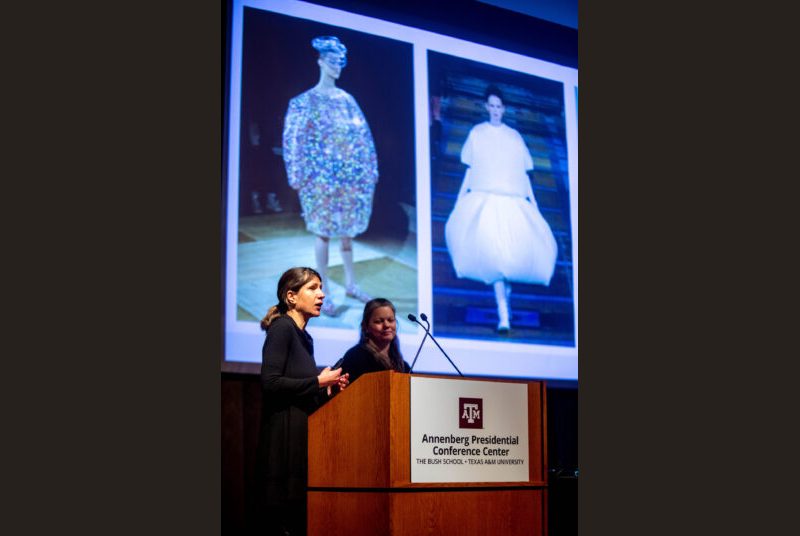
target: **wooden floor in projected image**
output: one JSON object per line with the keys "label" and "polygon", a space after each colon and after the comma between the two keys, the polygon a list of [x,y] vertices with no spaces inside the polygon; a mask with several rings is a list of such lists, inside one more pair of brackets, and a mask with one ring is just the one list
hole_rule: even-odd
{"label": "wooden floor in projected image", "polygon": [[[314,248],[315,237],[307,231],[300,215],[294,211],[241,217],[239,222],[238,259],[237,320],[258,322],[277,300],[276,293],[278,279],[287,268],[294,266],[315,266]],[[417,311],[417,276],[416,233],[410,233],[402,240],[356,237],[353,241],[354,265],[358,286],[373,297],[384,297],[394,302],[399,320],[408,313]],[[344,273],[341,259],[338,239],[332,238],[329,247],[329,281],[326,286],[326,301],[331,298],[337,306],[337,317],[322,315],[314,320],[314,327],[333,327],[357,330],[363,313],[363,303],[345,295]],[[416,325],[398,320],[398,333],[416,333]]]}

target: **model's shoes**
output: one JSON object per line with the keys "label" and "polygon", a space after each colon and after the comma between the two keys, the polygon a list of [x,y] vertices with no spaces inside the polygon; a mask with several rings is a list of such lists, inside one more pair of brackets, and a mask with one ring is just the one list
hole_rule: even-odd
{"label": "model's shoes", "polygon": [[275,193],[270,191],[267,196],[266,205],[268,209],[272,212],[277,213],[283,212],[283,209]]}
{"label": "model's shoes", "polygon": [[326,300],[323,303],[321,310],[322,313],[328,316],[336,316],[336,311],[337,309],[335,304],[331,301]]}
{"label": "model's shoes", "polygon": [[346,295],[350,297],[354,298],[364,303],[369,302],[372,298],[370,295],[362,291],[357,285],[354,284],[346,287]]}
{"label": "model's shoes", "polygon": [[251,193],[251,208],[253,213],[258,214],[262,214],[263,212],[259,197],[259,194],[256,190]]}
{"label": "model's shoes", "polygon": [[502,322],[498,323],[497,330],[497,332],[503,334],[507,334],[510,330],[510,326],[507,320],[506,322]]}

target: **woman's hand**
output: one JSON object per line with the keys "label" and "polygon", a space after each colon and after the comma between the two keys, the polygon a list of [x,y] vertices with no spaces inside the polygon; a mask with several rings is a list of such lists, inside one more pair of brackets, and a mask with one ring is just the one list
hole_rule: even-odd
{"label": "woman's hand", "polygon": [[321,387],[322,385],[322,375],[328,370],[330,374],[339,373],[339,375],[335,382],[328,385],[326,391],[328,396],[332,396],[338,392],[346,388],[349,384],[349,372],[341,376],[341,368],[331,372],[329,368],[325,368],[318,378]]}
{"label": "woman's hand", "polygon": [[330,367],[325,367],[322,372],[318,376],[318,382],[320,387],[328,387],[339,383],[339,379],[341,374],[341,367],[331,371]]}
{"label": "woman's hand", "polygon": [[340,376],[338,380],[338,386],[339,390],[344,390],[349,384],[349,373]]}

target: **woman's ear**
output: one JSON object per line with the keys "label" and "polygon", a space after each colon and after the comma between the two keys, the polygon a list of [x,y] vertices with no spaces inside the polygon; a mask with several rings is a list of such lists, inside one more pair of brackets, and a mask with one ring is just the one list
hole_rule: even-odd
{"label": "woman's ear", "polygon": [[293,290],[289,290],[286,295],[286,301],[288,305],[295,305],[296,299],[296,294]]}

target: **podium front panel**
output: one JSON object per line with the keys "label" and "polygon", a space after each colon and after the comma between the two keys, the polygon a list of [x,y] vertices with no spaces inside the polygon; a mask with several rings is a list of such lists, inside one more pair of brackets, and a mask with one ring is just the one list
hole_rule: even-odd
{"label": "podium front panel", "polygon": [[[483,536],[487,534],[546,536],[547,516],[546,392],[544,383],[402,374],[392,371],[367,373],[309,417],[309,469],[308,522],[309,536],[354,536],[435,534],[439,536]],[[452,409],[456,419],[462,416],[474,427],[480,414],[484,428],[457,428],[458,434],[478,435],[503,437],[520,435],[518,441],[495,440],[479,446],[494,449],[516,448],[513,455],[496,451],[485,455],[508,459],[524,459],[523,450],[527,453],[527,473],[515,476],[521,480],[499,482],[488,481],[492,476],[472,476],[481,480],[455,482],[454,472],[443,478],[451,482],[411,482],[411,419],[412,379],[433,379],[451,383],[459,393],[446,395],[457,405]],[[486,419],[493,423],[498,417],[498,402],[502,407],[499,411],[509,414],[511,431],[501,432],[486,425]],[[491,384],[489,391],[506,391],[514,395],[496,400],[483,398],[485,384]],[[442,393],[433,392],[434,404]],[[458,444],[458,440],[450,439],[450,444]],[[446,432],[431,432],[443,436]]]}
{"label": "podium front panel", "polygon": [[417,536],[425,534],[440,536],[483,536],[495,534],[506,536],[541,536],[547,534],[547,493],[545,489],[507,489],[499,490],[474,488],[457,490],[428,490],[414,489],[407,492],[336,491],[310,491],[308,497],[309,511],[308,536]]}
{"label": "podium front panel", "polygon": [[[547,486],[546,417],[546,395],[544,382],[535,381],[521,382],[504,380],[415,375],[386,371],[365,374],[345,390],[309,417],[309,487],[314,488],[410,488],[503,486]],[[412,428],[416,429],[411,420],[411,381],[432,379],[455,386],[463,393],[455,398],[454,407],[447,410],[448,418],[459,419],[459,403],[466,402],[468,410],[481,412],[484,428],[457,428],[459,435],[469,435],[470,445],[463,448],[473,448],[472,435],[497,436],[496,440],[479,444],[481,455],[507,460],[527,460],[527,475],[515,475],[513,480],[502,480],[497,477],[476,475],[467,477],[445,476],[438,481],[412,481]],[[514,392],[514,396],[502,402],[502,411],[512,417],[511,433],[492,432],[492,426],[497,420],[497,409],[491,400],[488,407],[471,399],[481,399],[482,394],[474,388],[486,385],[495,390]],[[448,447],[456,443],[448,437],[450,444],[426,442],[426,447]],[[431,429],[430,435],[443,436],[448,434]],[[511,464],[482,464],[487,468]],[[507,436],[514,436],[514,441],[504,441]]]}

